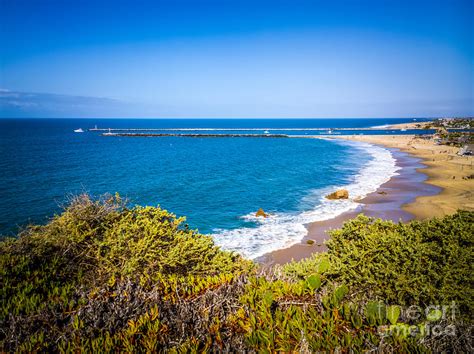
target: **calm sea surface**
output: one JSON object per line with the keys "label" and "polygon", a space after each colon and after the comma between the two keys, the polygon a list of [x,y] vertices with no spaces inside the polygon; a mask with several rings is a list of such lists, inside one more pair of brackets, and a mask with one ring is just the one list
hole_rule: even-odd
{"label": "calm sea surface", "polygon": [[[256,120],[182,119],[177,120],[73,119],[1,119],[0,127],[0,234],[11,235],[28,222],[42,223],[58,212],[67,195],[87,192],[95,196],[118,192],[134,204],[147,205],[159,205],[180,216],[186,215],[189,226],[213,235],[218,243],[225,248],[235,250],[249,257],[256,257],[274,249],[285,247],[297,242],[305,235],[304,223],[325,219],[355,207],[353,201],[327,202],[322,196],[338,187],[348,187],[352,195],[364,195],[374,190],[396,172],[396,166],[389,152],[381,148],[365,145],[316,139],[240,138],[219,139],[170,137],[152,138],[104,137],[86,130],[96,125],[100,128],[206,129],[235,129],[240,133],[261,133],[267,129],[283,129],[275,132],[295,135],[318,134],[322,132],[307,129],[332,127],[359,128],[411,121],[392,119],[295,119]],[[261,207],[273,216],[264,220],[256,219],[253,215]],[[86,132],[78,134],[72,130],[82,127]]]}

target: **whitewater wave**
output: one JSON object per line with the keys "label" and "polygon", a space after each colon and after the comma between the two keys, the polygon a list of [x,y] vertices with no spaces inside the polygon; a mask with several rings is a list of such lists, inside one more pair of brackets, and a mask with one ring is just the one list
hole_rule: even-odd
{"label": "whitewater wave", "polygon": [[388,124],[383,124],[385,125],[372,126],[369,128],[374,129],[386,129],[390,127],[392,125]]}
{"label": "whitewater wave", "polygon": [[[315,200],[313,209],[308,210],[297,213],[275,213],[266,218],[255,218],[255,211],[241,217],[245,220],[257,223],[257,227],[246,227],[230,230],[216,229],[212,235],[216,243],[224,249],[234,251],[250,259],[254,259],[272,251],[289,247],[300,242],[307,234],[306,224],[313,222],[331,219],[345,212],[359,208],[361,204],[356,201],[376,191],[378,187],[397,174],[399,168],[390,151],[381,147],[365,143],[345,141],[338,141],[330,140],[334,143],[348,145],[352,148],[363,150],[371,156],[371,160],[361,168],[358,174],[354,176],[353,182],[346,185],[334,185],[312,191],[309,196],[311,200]],[[350,199],[344,200],[329,200],[324,197],[329,193],[341,187],[349,191]]]}

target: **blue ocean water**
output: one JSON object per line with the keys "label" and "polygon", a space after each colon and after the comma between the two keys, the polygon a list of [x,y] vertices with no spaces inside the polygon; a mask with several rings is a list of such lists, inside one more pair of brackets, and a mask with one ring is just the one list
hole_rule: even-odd
{"label": "blue ocean water", "polygon": [[[98,126],[104,128],[145,128],[164,129],[181,128],[247,129],[310,128],[336,127],[357,128],[405,122],[410,120],[378,119],[311,120],[307,119],[243,120],[211,119],[193,120],[53,119],[1,119],[0,124],[0,234],[11,235],[27,222],[43,223],[58,211],[68,195],[86,192],[96,196],[116,192],[129,199],[132,204],[149,205],[160,205],[178,215],[185,215],[190,227],[213,235],[218,243],[226,248],[235,250],[249,257],[256,257],[274,249],[286,247],[299,241],[305,234],[304,223],[329,218],[354,207],[353,201],[327,203],[322,196],[340,186],[348,187],[354,196],[369,193],[395,173],[396,167],[390,153],[383,149],[367,145],[316,139],[239,138],[225,139],[168,137],[156,138],[105,137],[96,132],[74,133],[74,129]],[[252,217],[259,207],[272,214],[271,218],[263,220]],[[290,129],[292,135],[305,134]]]}

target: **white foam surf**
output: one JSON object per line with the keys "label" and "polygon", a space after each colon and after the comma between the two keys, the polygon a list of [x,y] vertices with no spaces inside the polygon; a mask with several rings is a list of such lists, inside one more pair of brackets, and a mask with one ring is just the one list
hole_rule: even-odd
{"label": "white foam surf", "polygon": [[[347,211],[354,210],[362,205],[356,201],[377,190],[379,186],[386,182],[397,173],[398,167],[390,151],[381,147],[365,143],[330,140],[334,143],[348,145],[353,148],[362,150],[371,156],[370,161],[360,169],[358,174],[354,176],[352,183],[345,185],[333,185],[325,188],[312,191],[308,198],[315,201],[312,209],[296,213],[275,213],[266,218],[257,218],[254,211],[242,217],[243,219],[257,223],[258,227],[246,227],[230,230],[216,229],[212,235],[216,243],[224,249],[235,251],[248,258],[254,259],[273,251],[289,247],[300,242],[307,233],[306,224],[313,222],[331,219]],[[344,200],[329,200],[324,197],[329,193],[341,187],[349,191],[350,199]]]}

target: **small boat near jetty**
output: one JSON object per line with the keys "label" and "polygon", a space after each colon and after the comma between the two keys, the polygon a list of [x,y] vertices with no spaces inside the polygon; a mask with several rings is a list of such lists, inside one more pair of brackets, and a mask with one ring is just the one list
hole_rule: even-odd
{"label": "small boat near jetty", "polygon": [[75,129],[74,132],[77,133],[82,133],[85,131],[81,128],[77,129]]}

